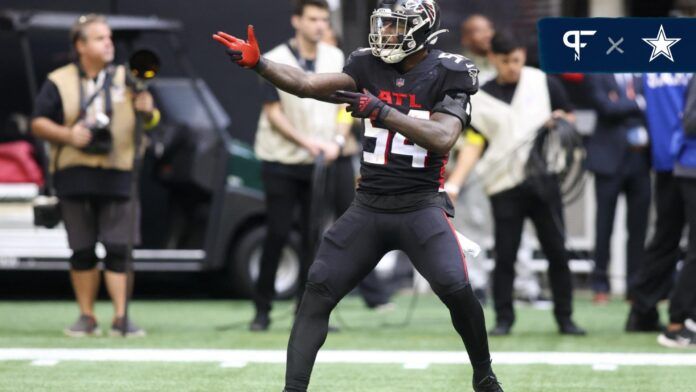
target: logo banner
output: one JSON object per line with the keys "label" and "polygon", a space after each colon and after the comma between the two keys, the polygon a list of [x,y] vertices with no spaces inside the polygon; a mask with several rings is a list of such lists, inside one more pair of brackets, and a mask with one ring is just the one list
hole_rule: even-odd
{"label": "logo banner", "polygon": [[547,73],[615,73],[632,72],[636,73],[677,72],[696,72],[696,18],[545,18],[538,21],[539,48],[541,67]]}

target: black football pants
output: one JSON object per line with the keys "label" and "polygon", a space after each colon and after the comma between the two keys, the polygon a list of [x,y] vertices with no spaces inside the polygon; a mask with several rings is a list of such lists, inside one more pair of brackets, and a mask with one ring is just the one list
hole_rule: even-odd
{"label": "black football pants", "polygon": [[[327,194],[329,203],[338,218],[346,212],[354,199],[355,193],[355,176],[351,157],[340,157],[328,168],[327,184],[330,191]],[[376,270],[372,270],[357,286],[358,290],[366,305],[371,308],[388,303],[391,295],[390,289],[379,276]]]}
{"label": "black football pants", "polygon": [[398,213],[386,213],[376,212],[354,204],[325,234],[314,262],[311,266],[305,292],[291,332],[287,354],[286,391],[306,391],[316,355],[326,338],[330,313],[344,296],[349,292],[370,272],[385,253],[395,249],[401,249],[406,253],[419,273],[425,277],[434,291],[449,309],[453,324],[465,345],[475,372],[490,367],[490,359],[483,311],[472,291],[468,281],[465,259],[452,226],[444,211],[436,207],[429,207],[410,212]]}

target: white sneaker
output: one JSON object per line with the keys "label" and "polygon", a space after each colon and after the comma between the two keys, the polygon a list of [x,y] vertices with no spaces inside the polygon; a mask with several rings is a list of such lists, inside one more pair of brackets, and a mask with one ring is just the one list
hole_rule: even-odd
{"label": "white sneaker", "polygon": [[695,321],[692,319],[687,319],[685,322],[685,327],[691,331],[692,332],[696,333],[696,321]]}

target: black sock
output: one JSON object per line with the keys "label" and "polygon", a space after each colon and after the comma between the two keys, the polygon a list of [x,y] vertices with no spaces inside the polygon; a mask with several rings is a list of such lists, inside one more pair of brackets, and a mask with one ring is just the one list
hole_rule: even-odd
{"label": "black sock", "polygon": [[486,363],[475,365],[473,365],[473,376],[474,382],[478,384],[481,381],[489,375],[493,373],[492,371],[491,362],[487,361]]}

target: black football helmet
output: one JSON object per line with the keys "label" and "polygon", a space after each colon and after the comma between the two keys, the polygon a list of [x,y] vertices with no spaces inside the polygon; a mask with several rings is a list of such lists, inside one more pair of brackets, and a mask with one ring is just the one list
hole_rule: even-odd
{"label": "black football helmet", "polygon": [[440,10],[435,0],[380,0],[376,8],[371,15],[371,26],[369,38],[369,42],[373,55],[380,58],[387,63],[398,63],[410,54],[422,49],[425,45],[435,43],[438,36],[448,30],[439,30],[440,24]]}

